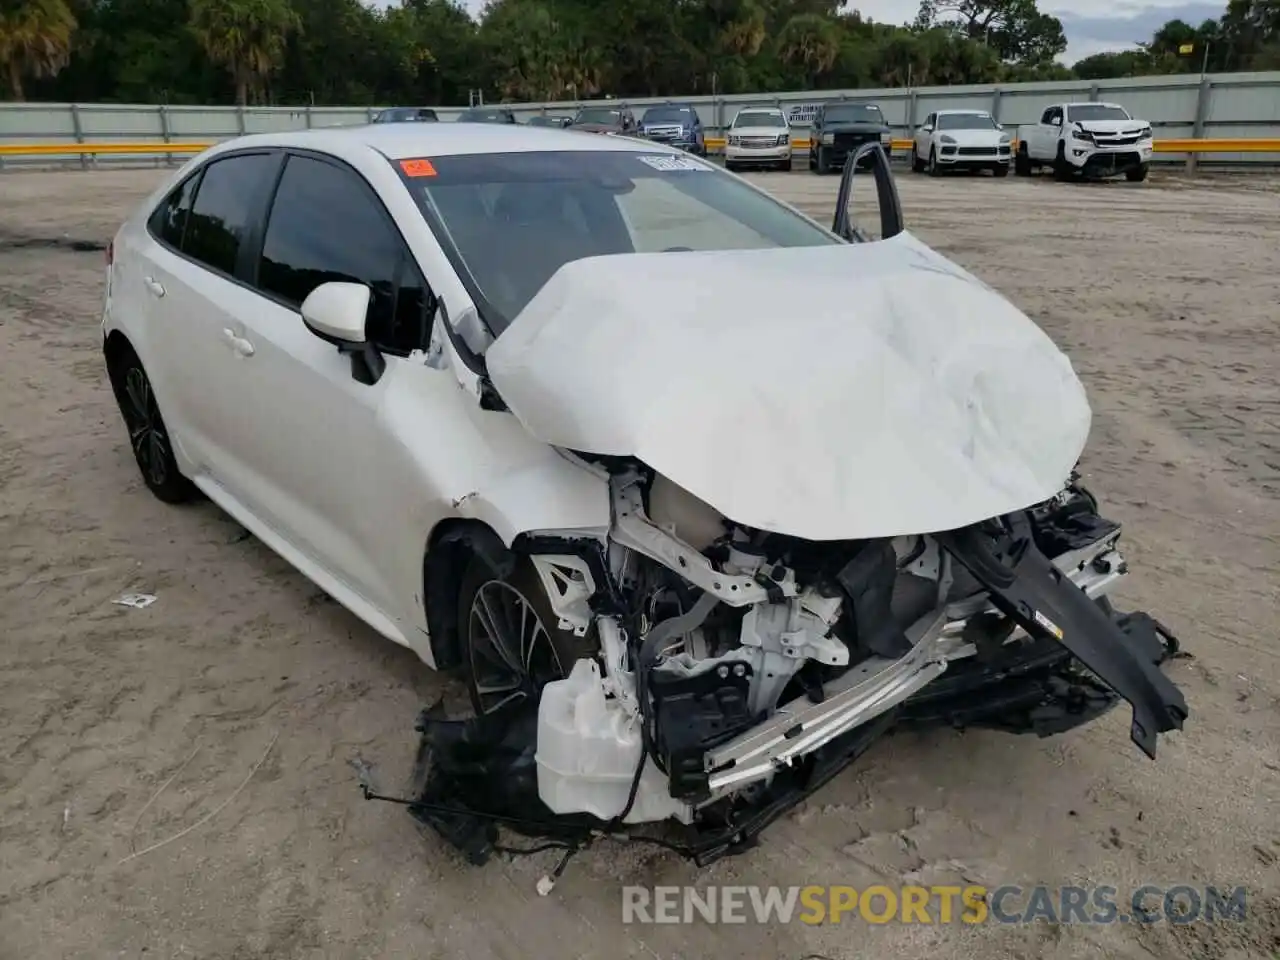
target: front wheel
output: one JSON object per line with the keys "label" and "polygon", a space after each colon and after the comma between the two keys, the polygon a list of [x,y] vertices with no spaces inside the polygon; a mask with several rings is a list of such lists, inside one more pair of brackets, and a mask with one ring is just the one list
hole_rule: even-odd
{"label": "front wheel", "polygon": [[1126,179],[1130,182],[1141,182],[1146,180],[1149,172],[1149,164],[1144,163],[1135,168],[1131,169],[1125,172]]}
{"label": "front wheel", "polygon": [[1060,181],[1065,181],[1070,179],[1073,171],[1065,156],[1065,152],[1063,144],[1059,142],[1053,168],[1055,178]]}
{"label": "front wheel", "polygon": [[140,360],[131,348],[123,347],[108,361],[109,379],[128,433],[134,458],[147,488],[161,501],[172,504],[184,503],[196,497],[196,488],[179,470],[169,433],[159,408],[152,385]]}
{"label": "front wheel", "polygon": [[829,151],[824,147],[819,147],[817,159],[817,173],[821,175],[826,175],[830,173],[831,165]]}
{"label": "front wheel", "polygon": [[942,171],[937,159],[937,155],[936,148],[931,148],[927,168],[929,176],[934,177],[941,177]]}
{"label": "front wheel", "polygon": [[993,175],[1000,178],[1007,177],[1009,173],[1009,168],[1008,164],[999,164],[992,168]]}
{"label": "front wheel", "polygon": [[463,577],[459,595],[459,632],[464,654],[464,675],[473,706],[478,714],[486,715],[528,699],[539,700],[546,683],[566,677],[577,660],[595,655],[594,630],[579,638],[570,631],[560,629],[536,570],[529,558],[518,558],[512,571],[503,575],[478,555],[472,559]]}
{"label": "front wheel", "polygon": [[781,171],[786,172],[790,172],[792,169],[792,158],[789,156],[781,163],[780,167]]}
{"label": "front wheel", "polygon": [[913,143],[911,161],[912,171],[916,173],[920,173],[924,172],[926,165],[920,158],[916,147]]}

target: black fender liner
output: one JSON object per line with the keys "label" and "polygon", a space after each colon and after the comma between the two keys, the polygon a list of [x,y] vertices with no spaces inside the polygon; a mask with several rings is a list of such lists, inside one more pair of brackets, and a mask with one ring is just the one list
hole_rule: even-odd
{"label": "black fender liner", "polygon": [[997,550],[993,539],[974,527],[938,535],[939,543],[989,589],[993,604],[1035,638],[1056,640],[1133,708],[1131,739],[1148,757],[1155,758],[1158,734],[1181,728],[1189,713],[1184,695],[1162,672],[1147,643],[1136,642],[1132,628],[1127,631],[1039,551],[1029,534],[1017,535],[1028,527],[1025,515],[1012,515],[1006,520],[1014,530],[1013,550]]}

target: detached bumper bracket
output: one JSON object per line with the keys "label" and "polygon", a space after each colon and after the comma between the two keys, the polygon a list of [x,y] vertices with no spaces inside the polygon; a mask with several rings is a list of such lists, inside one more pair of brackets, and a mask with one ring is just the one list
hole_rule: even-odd
{"label": "detached bumper bracket", "polygon": [[1158,734],[1181,728],[1189,713],[1183,693],[1159,669],[1160,653],[1151,647],[1160,641],[1156,631],[1134,630],[1140,624],[1127,624],[1127,631],[1072,582],[1028,538],[1020,544],[1021,552],[1010,562],[996,555],[986,537],[972,527],[938,536],[940,543],[990,590],[992,602],[1034,637],[1055,639],[1132,706],[1131,739],[1148,757],[1155,758]]}

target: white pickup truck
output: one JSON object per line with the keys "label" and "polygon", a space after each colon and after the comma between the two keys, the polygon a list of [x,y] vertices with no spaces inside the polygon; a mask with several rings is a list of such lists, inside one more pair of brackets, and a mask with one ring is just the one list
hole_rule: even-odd
{"label": "white pickup truck", "polygon": [[1058,177],[1065,179],[1077,174],[1096,179],[1123,173],[1130,182],[1146,180],[1152,153],[1152,130],[1148,122],[1132,117],[1125,108],[1117,104],[1101,102],[1056,103],[1045,109],[1039,122],[1018,127],[1018,146],[1014,165],[1017,176],[1028,176],[1042,166],[1051,166]]}

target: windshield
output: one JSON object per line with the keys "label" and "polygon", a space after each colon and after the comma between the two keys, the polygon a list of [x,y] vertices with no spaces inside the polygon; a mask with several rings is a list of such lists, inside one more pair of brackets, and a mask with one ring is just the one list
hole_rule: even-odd
{"label": "windshield", "polygon": [[616,125],[620,122],[621,110],[609,108],[585,108],[580,110],[575,119],[574,123],[586,123]]}
{"label": "windshield", "polygon": [[505,111],[499,110],[489,110],[469,109],[462,112],[458,117],[458,121],[467,122],[507,122],[507,115]]}
{"label": "windshield", "polygon": [[[636,252],[693,251],[818,246],[843,242],[832,234],[754,188],[698,159],[670,154],[621,151],[552,151],[431,157],[428,174],[404,179],[494,334],[499,334],[563,263],[592,256]],[[635,291],[618,290],[619,297]]]}
{"label": "windshield", "polygon": [[973,113],[971,114],[939,114],[938,118],[937,129],[942,130],[988,130],[997,129],[997,125],[988,114]]}
{"label": "windshield", "polygon": [[879,107],[873,104],[847,104],[827,107],[823,114],[824,122],[853,123],[857,122],[882,124],[884,120]]}
{"label": "windshield", "polygon": [[782,128],[786,126],[783,116],[779,113],[767,111],[743,111],[738,114],[733,123],[733,127],[765,127]]}
{"label": "windshield", "polygon": [[1132,119],[1124,109],[1117,106],[1101,104],[1082,104],[1069,107],[1069,121],[1123,121]]}
{"label": "windshield", "polygon": [[641,122],[645,124],[658,123],[670,123],[691,124],[693,119],[693,109],[686,107],[659,107],[647,109],[644,114]]}

